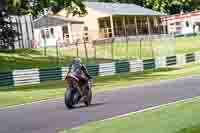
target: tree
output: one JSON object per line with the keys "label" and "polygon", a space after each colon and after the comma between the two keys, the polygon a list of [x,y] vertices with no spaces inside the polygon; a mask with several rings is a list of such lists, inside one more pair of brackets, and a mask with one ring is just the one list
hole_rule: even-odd
{"label": "tree", "polygon": [[117,0],[118,2],[123,3],[133,3],[137,5],[144,6],[145,2],[144,0]]}
{"label": "tree", "polygon": [[82,2],[82,0],[0,0],[0,49],[6,49],[12,47],[10,48],[14,49],[14,44],[15,38],[17,35],[18,34],[12,27],[13,24],[9,21],[10,15],[19,15],[32,14],[33,16],[37,16],[41,14],[44,14],[44,9],[46,9],[48,11],[53,11],[51,12],[55,13],[59,12],[61,9],[65,8],[68,12],[68,14],[79,15],[83,15],[87,13],[85,6]]}
{"label": "tree", "polygon": [[0,10],[0,49],[10,49],[14,50],[15,49],[14,45],[15,37],[16,37],[18,33],[12,28],[12,24],[10,20],[9,22],[9,17],[6,11],[7,10],[1,9]]}
{"label": "tree", "polygon": [[200,9],[200,0],[100,0],[98,1],[105,2],[113,2],[128,3],[132,3],[148,8],[158,11],[166,13],[173,14],[180,13],[181,11],[188,12],[186,11],[191,11],[196,9]]}
{"label": "tree", "polygon": [[68,12],[73,14],[74,15],[82,15],[87,13],[86,8],[85,10],[85,6],[82,1],[83,0],[5,0],[6,2],[5,6],[6,8],[10,13],[11,14],[20,14],[18,15],[26,14],[31,14],[34,16],[36,16],[44,12],[44,9],[48,9],[55,13],[59,12],[61,9],[65,8]]}

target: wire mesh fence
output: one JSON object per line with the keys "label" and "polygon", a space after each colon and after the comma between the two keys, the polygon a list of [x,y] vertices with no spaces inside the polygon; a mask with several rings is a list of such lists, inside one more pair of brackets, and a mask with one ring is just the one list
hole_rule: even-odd
{"label": "wire mesh fence", "polygon": [[[38,39],[38,46],[35,47],[44,49],[44,55],[51,56],[57,56],[59,60],[66,56],[70,58],[77,57],[81,57],[87,61],[91,59],[96,60],[102,59],[111,60],[117,60],[138,59],[136,58],[143,59],[150,59],[159,56],[171,56],[175,55],[176,50],[175,49],[175,39],[173,35],[165,34],[161,25],[157,25],[157,27],[149,28],[150,25],[145,24],[145,25],[139,24],[141,25],[126,25],[125,28],[118,26],[113,29],[109,28],[104,28],[97,30],[91,31],[89,26],[86,30],[77,30],[76,32],[72,32],[66,31],[67,27],[66,26],[62,27],[60,26],[55,27],[51,27],[48,29],[37,29],[37,33],[35,33]],[[43,34],[41,35],[40,31],[43,31]]]}
{"label": "wire mesh fence", "polygon": [[108,36],[107,38],[100,38],[97,31],[87,31],[87,33],[82,31],[81,34],[76,34],[74,33],[72,37],[73,41],[72,43],[66,42],[62,42],[56,41],[56,45],[49,47],[44,47],[44,55],[53,56],[57,56],[59,60],[63,57],[67,57],[71,58],[76,57],[80,57],[86,60],[86,62],[90,60],[91,59],[95,60],[99,60],[102,59],[112,61],[112,60],[116,60],[141,59],[151,59],[156,57],[165,56],[174,56],[176,53],[176,43],[175,38],[173,35],[165,34],[154,34],[142,35],[138,35],[126,36],[124,35],[113,37]]}
{"label": "wire mesh fence", "polygon": [[176,51],[175,38],[171,35],[149,35],[145,36],[123,37],[112,38],[101,40],[92,41],[96,52],[95,53],[95,58],[102,58],[121,59],[134,59],[136,58],[145,59],[163,56],[171,56],[175,55]]}

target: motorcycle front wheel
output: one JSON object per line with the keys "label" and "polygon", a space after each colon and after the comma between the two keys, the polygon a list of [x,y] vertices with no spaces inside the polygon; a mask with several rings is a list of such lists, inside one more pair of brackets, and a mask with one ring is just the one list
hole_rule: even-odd
{"label": "motorcycle front wheel", "polygon": [[73,108],[74,102],[73,100],[75,93],[74,89],[66,89],[65,95],[64,98],[65,106],[69,109]]}

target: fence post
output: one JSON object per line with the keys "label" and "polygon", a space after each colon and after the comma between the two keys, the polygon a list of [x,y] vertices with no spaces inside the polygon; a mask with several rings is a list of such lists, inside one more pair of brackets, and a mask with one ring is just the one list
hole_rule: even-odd
{"label": "fence post", "polygon": [[79,53],[78,42],[78,38],[75,43],[76,47],[76,56],[79,57]]}
{"label": "fence post", "polygon": [[152,58],[155,58],[154,51],[153,47],[152,38],[150,38],[150,41],[152,53]]}
{"label": "fence post", "polygon": [[58,48],[58,44],[56,42],[56,51],[57,61],[57,65],[59,65],[59,53]]}
{"label": "fence post", "polygon": [[84,42],[83,40],[85,51],[86,61],[88,61],[88,53],[86,43],[87,43],[85,39],[84,38]]}
{"label": "fence post", "polygon": [[142,59],[142,39],[140,39],[140,59]]}
{"label": "fence post", "polygon": [[97,57],[96,56],[96,47],[95,43],[96,45],[96,40],[95,40],[91,42],[93,43],[92,44],[94,48],[94,55],[95,61]]}
{"label": "fence post", "polygon": [[114,59],[114,45],[113,47],[114,43],[114,38],[112,38],[111,44],[111,48],[112,60]]}

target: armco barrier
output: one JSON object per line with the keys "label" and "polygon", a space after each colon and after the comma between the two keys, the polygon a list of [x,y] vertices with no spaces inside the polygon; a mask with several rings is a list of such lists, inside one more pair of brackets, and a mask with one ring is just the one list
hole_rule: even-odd
{"label": "armco barrier", "polygon": [[169,56],[171,57],[166,57],[166,62],[167,66],[170,66],[178,64],[177,63],[177,61],[176,56]]}
{"label": "armco barrier", "polygon": [[99,64],[99,76],[115,75],[116,71],[115,67],[115,63],[105,63],[103,64]]}
{"label": "armco barrier", "polygon": [[155,59],[147,59],[149,60],[145,60],[143,61],[144,69],[154,69],[155,67]]}
{"label": "armco barrier", "polygon": [[141,60],[133,60],[129,61],[129,71],[132,72],[140,72],[144,71],[143,61]]}
{"label": "armco barrier", "polygon": [[179,54],[175,56],[177,57],[177,63],[178,65],[182,65],[186,64],[186,58],[185,54]]}
{"label": "armco barrier", "polygon": [[166,67],[167,66],[166,62],[167,64],[166,57],[156,57],[155,60],[155,66],[157,70],[157,68]]}
{"label": "armco barrier", "polygon": [[195,61],[200,61],[200,52],[196,52],[194,53],[195,55]]}
{"label": "armco barrier", "polygon": [[40,77],[39,70],[37,69],[27,69],[25,70],[17,70],[13,71],[13,75],[14,85],[17,86],[25,85],[34,84],[39,84],[40,82]]}
{"label": "armco barrier", "polygon": [[[195,61],[200,61],[200,52],[195,52],[197,53],[185,54],[180,54],[175,56],[167,57],[157,57],[156,59],[142,60],[119,61],[108,63],[92,65],[88,65],[86,66],[89,72],[93,77],[97,76],[101,76],[114,75],[118,73],[131,72],[139,72],[143,71],[147,69],[152,69],[169,66],[178,64],[179,65],[192,62]],[[12,71],[14,72],[0,73],[0,87],[5,86],[17,86],[33,84],[39,84],[44,81],[55,80],[64,80],[65,75],[68,71],[68,67],[64,67],[60,68],[40,69],[34,69],[16,70]]]}
{"label": "armco barrier", "polygon": [[64,80],[67,73],[69,69],[68,67],[63,67],[61,68],[62,74],[62,80]]}
{"label": "armco barrier", "polygon": [[49,69],[41,69],[39,70],[40,74],[40,80],[41,82],[51,80],[62,80],[62,72],[61,68],[53,68]]}
{"label": "armco barrier", "polygon": [[193,53],[189,53],[191,54],[186,54],[186,63],[194,62],[195,60],[195,54]]}
{"label": "armco barrier", "polygon": [[8,72],[6,73],[0,73],[0,86],[13,86],[14,85],[13,80],[12,72]]}
{"label": "armco barrier", "polygon": [[129,72],[129,62],[127,61],[123,61],[125,62],[117,62],[115,63],[116,67],[115,66],[116,72],[117,73],[122,73]]}
{"label": "armco barrier", "polygon": [[88,71],[92,77],[93,75],[94,77],[99,75],[99,65],[97,64],[93,65],[88,65],[86,66],[88,70]]}

